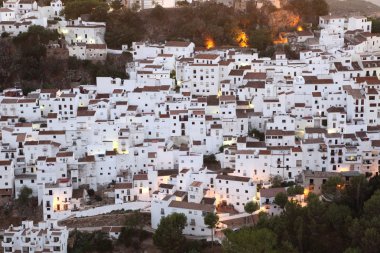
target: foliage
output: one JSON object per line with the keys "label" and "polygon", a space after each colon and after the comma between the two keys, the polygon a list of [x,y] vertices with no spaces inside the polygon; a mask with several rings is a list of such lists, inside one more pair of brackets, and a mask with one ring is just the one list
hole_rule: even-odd
{"label": "foliage", "polygon": [[318,20],[319,16],[323,16],[328,14],[329,12],[329,8],[327,2],[324,0],[290,0],[286,6],[284,7],[287,9],[295,11],[298,15],[300,15],[303,21],[306,22],[310,22],[314,24],[318,24]]}
{"label": "foliage", "polygon": [[19,204],[24,206],[28,204],[33,191],[32,190],[32,189],[26,186],[23,186],[20,190],[17,200],[17,201]]}
{"label": "foliage", "polygon": [[145,217],[142,213],[138,211],[135,211],[131,213],[126,215],[125,226],[128,228],[142,230],[143,227],[145,223]]}
{"label": "foliage", "polygon": [[277,188],[282,186],[282,184],[283,180],[281,176],[277,175],[275,176],[271,179],[271,187],[273,188]]}
{"label": "foliage", "polygon": [[204,217],[204,221],[205,225],[206,225],[211,229],[215,228],[216,225],[219,221],[219,216],[215,213],[207,213]]}
{"label": "foliage", "polygon": [[[301,207],[298,203],[292,202],[287,202],[286,207],[280,215],[272,217],[266,214],[259,215],[259,219],[255,227],[248,228],[234,232],[230,231],[226,233],[227,240],[223,242],[223,246],[226,252],[303,252],[318,253],[331,252],[332,248],[336,252],[354,253],[357,252],[378,252],[380,245],[380,234],[379,230],[380,224],[380,185],[380,177],[376,176],[370,179],[368,183],[365,183],[365,177],[359,176],[350,179],[345,186],[339,189],[341,197],[332,199],[332,202],[323,202],[314,194],[310,193],[307,202],[307,206]],[[253,234],[263,230],[270,231],[266,233],[270,241],[271,248],[260,251],[249,243],[255,244],[257,239]],[[332,179],[328,188],[334,193],[336,189],[338,179]],[[357,210],[357,203],[364,203],[362,209]]]}
{"label": "foliage", "polygon": [[344,182],[342,178],[340,177],[330,177],[322,186],[322,192],[324,196],[328,199],[335,200],[337,200],[341,198],[341,189],[344,185]]}
{"label": "foliage", "polygon": [[233,253],[237,252],[242,253],[262,253],[260,252],[270,253],[279,252],[276,250],[277,238],[276,234],[268,229],[263,228],[263,229],[244,228],[235,233],[231,231],[225,231],[226,238],[223,242],[223,247],[226,253]]}
{"label": "foliage", "polygon": [[291,186],[287,189],[287,193],[289,196],[293,196],[297,195],[305,193],[304,192],[304,188],[302,186],[298,185],[293,185],[295,186]]}
{"label": "foliage", "polygon": [[128,44],[129,46],[135,41],[140,41],[144,39],[144,35],[146,31],[144,25],[143,21],[138,13],[125,9],[120,9],[122,10],[112,12],[112,17],[108,18],[106,26],[106,33],[105,37],[106,41],[108,47],[113,48],[120,48],[124,44]]}
{"label": "foliage", "polygon": [[363,213],[364,211],[364,216],[368,218],[369,219],[373,218],[379,215],[380,205],[380,192],[379,190],[375,192],[369,200],[365,203]]}
{"label": "foliage", "polygon": [[265,134],[256,129],[251,129],[248,134],[248,135],[256,138],[261,141],[264,141],[265,139]]}
{"label": "foliage", "polygon": [[88,195],[91,197],[95,195],[95,193],[94,189],[91,188],[87,190]]}
{"label": "foliage", "polygon": [[[267,48],[273,44],[272,41],[273,40],[272,37],[271,31],[267,28],[259,28],[261,29],[253,30],[249,35],[249,40],[250,42],[257,50],[262,51],[266,50]],[[264,137],[263,133],[257,132],[256,132],[261,141],[262,141],[263,135]]]}
{"label": "foliage", "polygon": [[380,33],[380,18],[369,18],[369,21],[373,22],[372,23],[372,32],[375,33]]}
{"label": "foliage", "polygon": [[244,207],[245,212],[249,214],[251,214],[259,209],[259,206],[257,202],[250,201],[246,203]]}
{"label": "foliage", "polygon": [[112,252],[113,248],[112,241],[108,237],[106,233],[100,231],[96,231],[92,233],[85,232],[81,232],[75,229],[70,235],[73,239],[73,244],[68,246],[68,253],[84,253],[97,252],[101,253],[106,252]]}
{"label": "foliage", "polygon": [[223,153],[221,152],[223,152],[225,148],[229,147],[229,145],[223,145],[219,147],[219,152]]}
{"label": "foliage", "polygon": [[10,34],[6,32],[2,32],[4,33],[1,33],[1,38],[7,38],[11,35]]}
{"label": "foliage", "polygon": [[278,205],[282,208],[286,207],[285,206],[288,202],[288,197],[286,193],[280,192],[276,194],[274,201],[274,203]]}
{"label": "foliage", "polygon": [[214,240],[214,229],[218,223],[219,221],[219,216],[215,213],[210,213],[212,212],[208,213],[204,216],[204,224],[207,225],[208,228],[211,229],[212,244],[213,246]]}
{"label": "foliage", "polygon": [[113,0],[110,5],[113,10],[118,10],[122,8],[123,6],[122,2],[119,0]]}
{"label": "foliage", "polygon": [[174,213],[165,217],[162,217],[158,227],[153,236],[153,242],[158,248],[164,252],[168,252],[173,253],[178,252],[182,252],[185,244],[186,240],[182,232],[185,227],[187,220],[186,216],[184,214]]}
{"label": "foliage", "polygon": [[212,155],[204,155],[203,159],[205,163],[206,162],[217,162],[216,158],[214,154],[210,154]]}
{"label": "foliage", "polygon": [[143,241],[151,237],[151,234],[145,230],[128,227],[124,227],[122,230],[120,235],[118,239],[118,244],[122,244],[126,247],[132,247],[137,251],[139,250]]}
{"label": "foliage", "polygon": [[93,21],[105,21],[106,16],[107,18],[108,5],[104,2],[97,0],[79,0],[77,1],[70,1],[66,3],[63,12],[64,15],[67,20],[73,19],[77,19],[79,17],[84,14],[90,14],[92,18]]}

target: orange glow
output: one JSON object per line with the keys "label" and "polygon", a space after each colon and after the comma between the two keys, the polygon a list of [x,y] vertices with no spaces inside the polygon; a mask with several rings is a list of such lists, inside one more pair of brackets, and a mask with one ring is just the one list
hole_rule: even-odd
{"label": "orange glow", "polygon": [[306,198],[309,194],[309,189],[305,188],[304,189],[304,196],[306,196]]}
{"label": "orange glow", "polygon": [[288,40],[285,36],[284,38],[285,33],[280,33],[278,39],[277,39],[272,42],[276,45],[283,44],[287,44],[288,42]]}
{"label": "orange glow", "polygon": [[302,26],[298,26],[297,29],[298,32],[302,32],[304,30]]}
{"label": "orange glow", "polygon": [[206,37],[205,41],[205,45],[206,49],[211,49],[215,47],[215,43],[213,39],[210,37]]}
{"label": "orange glow", "polygon": [[289,25],[292,27],[294,27],[298,25],[300,21],[300,17],[297,15],[291,15],[291,17]]}
{"label": "orange glow", "polygon": [[244,47],[242,48],[248,47],[248,37],[244,31],[240,30],[238,30],[236,35],[235,40],[239,45],[239,47]]}

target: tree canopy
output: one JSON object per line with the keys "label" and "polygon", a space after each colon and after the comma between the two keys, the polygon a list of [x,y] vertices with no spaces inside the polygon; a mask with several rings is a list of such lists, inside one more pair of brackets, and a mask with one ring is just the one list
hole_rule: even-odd
{"label": "tree canopy", "polygon": [[174,213],[165,217],[162,217],[157,229],[154,234],[153,237],[154,244],[161,250],[164,252],[176,253],[177,252],[182,252],[183,248],[185,245],[186,239],[183,234],[183,229],[185,228],[187,220],[186,216],[184,214]]}
{"label": "tree canopy", "polygon": [[[226,231],[226,241],[222,242],[226,252],[303,252],[318,253],[331,252],[331,248],[336,252],[370,252],[377,253],[380,246],[380,211],[380,193],[379,176],[375,176],[368,181],[364,176],[350,177],[350,181],[344,182],[344,187],[335,187],[342,182],[337,178],[333,178],[325,183],[331,191],[341,197],[331,199],[331,202],[324,202],[314,194],[310,193],[307,199],[307,205],[302,207],[297,202],[288,202],[283,212],[277,216],[272,216],[262,213],[259,217],[257,224],[253,227],[245,228],[235,232],[231,231]],[[265,237],[270,243],[262,250],[263,245],[256,245],[257,241]]]}
{"label": "tree canopy", "polygon": [[251,214],[259,209],[259,206],[257,202],[250,201],[246,203],[244,207],[245,212],[249,214]]}
{"label": "tree canopy", "polygon": [[274,201],[274,203],[278,205],[282,208],[284,208],[288,201],[288,197],[286,193],[280,192],[276,194]]}
{"label": "tree canopy", "polygon": [[63,12],[64,15],[67,20],[72,19],[76,19],[82,15],[85,14],[90,14],[92,18],[93,21],[106,21],[107,13],[109,7],[107,3],[99,0],[79,0],[75,1],[70,1],[66,3]]}

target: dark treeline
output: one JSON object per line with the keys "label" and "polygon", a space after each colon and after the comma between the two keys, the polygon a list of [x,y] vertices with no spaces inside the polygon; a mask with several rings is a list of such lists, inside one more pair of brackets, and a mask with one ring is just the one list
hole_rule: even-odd
{"label": "dark treeline", "polygon": [[148,40],[154,42],[162,42],[166,40],[189,40],[195,42],[199,46],[203,46],[206,37],[212,37],[217,45],[237,45],[236,35],[239,31],[243,31],[248,35],[251,46],[263,51],[272,44],[274,32],[280,27],[285,27],[291,25],[285,20],[290,17],[300,18],[301,22],[311,22],[317,24],[319,15],[326,15],[328,11],[328,6],[324,0],[291,0],[279,11],[267,1],[261,9],[256,8],[254,1],[247,2],[245,10],[239,10],[213,2],[198,3],[191,5],[183,3],[181,8],[165,9],[160,6],[147,10],[137,12],[133,9],[124,9],[117,0],[111,3],[112,11],[108,13],[108,8],[103,1],[95,0],[81,0],[77,1],[67,1],[64,13],[67,18],[76,18],[83,14],[88,14],[88,9],[93,10],[89,13],[91,20],[107,22],[106,42],[110,48],[120,48],[122,44],[130,44],[134,41]]}

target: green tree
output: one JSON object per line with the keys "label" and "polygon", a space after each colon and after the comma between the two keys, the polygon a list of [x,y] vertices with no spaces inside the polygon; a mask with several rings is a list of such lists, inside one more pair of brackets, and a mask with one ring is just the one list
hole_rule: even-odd
{"label": "green tree", "polygon": [[33,191],[32,190],[32,189],[26,186],[23,186],[20,190],[17,200],[18,200],[19,204],[23,205],[23,206],[28,204]]}
{"label": "green tree", "polygon": [[146,32],[145,24],[139,14],[130,10],[126,9],[122,9],[112,13],[112,18],[107,19],[107,27],[105,36],[106,42],[108,47],[113,48],[121,48],[121,45],[126,44],[131,45],[135,41],[140,41],[144,39]]}
{"label": "green tree", "polygon": [[269,29],[265,28],[260,28],[262,29],[256,29],[249,31],[249,37],[250,45],[260,51],[263,51],[273,44],[273,40],[271,31]]}
{"label": "green tree", "polygon": [[362,238],[361,249],[362,247],[363,252],[368,253],[377,253],[379,252],[380,244],[380,236],[379,229],[373,228],[368,228],[364,231],[364,235]]}
{"label": "green tree", "polygon": [[109,8],[109,5],[105,3],[100,3],[102,4],[99,4],[93,8],[90,14],[90,19],[91,21],[100,22],[106,22],[107,20]]}
{"label": "green tree", "polygon": [[153,242],[158,248],[164,252],[168,252],[172,253],[181,252],[185,244],[186,240],[182,232],[186,225],[187,220],[185,214],[174,213],[165,217],[162,217],[157,229],[153,236]]}
{"label": "green tree", "polygon": [[272,183],[271,187],[273,188],[277,188],[282,186],[281,185],[283,181],[282,177],[278,175],[274,176],[271,180],[271,185]]}
{"label": "green tree", "polygon": [[[104,13],[104,10],[108,10],[108,6],[109,5],[104,2],[97,0],[80,0],[76,1],[71,1],[66,3],[64,8],[63,13],[66,19],[76,19],[79,17],[84,14],[91,14],[92,17],[96,17],[97,21],[105,21],[106,17],[107,17],[106,13]],[[99,18],[99,13],[103,14],[103,18]]]}
{"label": "green tree", "polygon": [[283,209],[288,202],[288,197],[286,193],[280,192],[276,194],[274,201],[274,203],[278,205]]}
{"label": "green tree", "polygon": [[320,16],[328,15],[329,11],[329,7],[326,1],[324,0],[312,0],[310,6],[311,10],[313,10],[314,17],[314,21],[316,25]]}
{"label": "green tree", "polygon": [[287,193],[289,196],[293,196],[303,194],[304,192],[304,188],[302,186],[298,185],[293,185],[295,186],[291,186],[287,188]]}
{"label": "green tree", "polygon": [[380,204],[380,190],[379,190],[375,192],[370,199],[365,202],[363,212],[364,212],[364,216],[368,219],[370,219],[374,217],[379,216]]}
{"label": "green tree", "polygon": [[206,224],[208,228],[211,229],[211,233],[212,245],[213,247],[214,241],[214,230],[216,226],[219,221],[219,216],[215,213],[210,213],[212,212],[208,213],[204,216],[204,220],[205,226]]}
{"label": "green tree", "polygon": [[252,216],[252,215],[255,211],[259,210],[259,206],[257,202],[251,201],[247,202],[244,206],[244,209],[246,213],[250,214],[251,218]]}
{"label": "green tree", "polygon": [[249,131],[249,135],[256,138],[257,139],[261,141],[265,141],[265,134],[256,129],[252,129]]}
{"label": "green tree", "polygon": [[228,253],[233,253],[237,252],[242,253],[273,253],[278,252],[276,248],[277,240],[277,236],[271,230],[264,228],[260,229],[248,228],[244,228],[236,232],[234,232],[229,230],[225,232],[226,238],[223,242],[223,250]]}
{"label": "green tree", "polygon": [[330,177],[322,186],[322,193],[326,199],[331,200],[340,200],[344,185],[344,182],[342,178],[340,177]]}
{"label": "green tree", "polygon": [[91,233],[87,232],[82,232],[75,230],[69,234],[72,239],[73,237],[73,242],[68,247],[68,253],[77,253],[82,252],[80,253],[100,252],[98,253],[112,252],[113,248],[113,242],[109,239],[107,234],[101,231],[95,231]]}
{"label": "green tree", "polygon": [[380,33],[380,19],[378,18],[372,18],[368,19],[372,22],[372,33]]}
{"label": "green tree", "polygon": [[369,197],[369,187],[368,182],[365,176],[363,175],[359,175],[361,176],[356,176],[351,178],[349,184],[347,184],[344,188],[344,190],[342,196],[343,201],[345,202],[359,214],[362,210],[364,203]]}
{"label": "green tree", "polygon": [[110,5],[113,10],[118,10],[122,8],[123,6],[122,2],[119,0],[115,0],[113,1],[112,1]]}
{"label": "green tree", "polygon": [[144,226],[145,220],[144,214],[138,211],[134,211],[133,213],[127,214],[126,215],[125,225],[127,228],[136,229],[142,230],[143,226]]}

